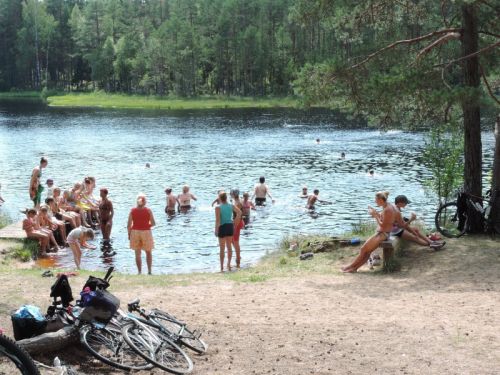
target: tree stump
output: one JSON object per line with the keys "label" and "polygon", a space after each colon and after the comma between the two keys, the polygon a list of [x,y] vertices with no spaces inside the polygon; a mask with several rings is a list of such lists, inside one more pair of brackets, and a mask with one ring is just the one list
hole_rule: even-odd
{"label": "tree stump", "polygon": [[379,246],[383,249],[383,270],[386,272],[392,272],[396,270],[397,269],[397,265],[394,256],[394,246],[392,241],[391,240],[387,240],[382,242]]}
{"label": "tree stump", "polygon": [[57,331],[46,333],[30,338],[17,341],[17,344],[24,348],[29,354],[37,354],[57,351],[75,343],[79,340],[78,328],[74,326],[67,326]]}

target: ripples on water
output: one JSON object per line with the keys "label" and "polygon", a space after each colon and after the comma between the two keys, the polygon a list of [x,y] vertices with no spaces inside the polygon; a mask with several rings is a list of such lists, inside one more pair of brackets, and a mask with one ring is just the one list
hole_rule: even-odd
{"label": "ripples on water", "polygon": [[[133,111],[59,110],[25,104],[0,104],[0,179],[3,197],[8,202],[1,208],[17,219],[21,219],[18,209],[30,205],[27,190],[31,171],[42,155],[50,160],[42,179],[52,177],[58,186],[67,188],[87,175],[96,176],[98,187],[108,187],[115,209],[113,246],[117,253],[112,262],[123,272],[135,272],[133,253],[128,247],[126,231],[127,216],[139,192],[145,193],[156,218],[154,261],[154,273],[171,273],[197,271],[213,271],[218,269],[218,244],[214,234],[214,211],[210,205],[219,189],[239,188],[240,192],[251,191],[259,176],[265,176],[277,203],[254,211],[251,225],[242,232],[241,241],[243,266],[252,264],[268,251],[274,249],[283,235],[298,233],[320,233],[336,235],[350,229],[352,224],[369,218],[365,208],[373,202],[374,191],[389,190],[393,199],[396,194],[406,194],[412,201],[411,208],[430,225],[436,205],[424,193],[421,183],[428,173],[421,160],[421,151],[424,143],[422,134],[397,131],[384,132],[362,129],[329,112],[278,110],[273,111],[237,110],[224,110],[166,113]],[[164,213],[166,186],[171,186],[177,195],[186,182],[198,198],[193,211],[168,218]],[[320,198],[334,202],[330,205],[319,205],[313,215],[304,208],[305,201],[297,197],[303,185],[320,190]],[[101,251],[84,250],[82,266],[88,269],[102,269],[108,266],[99,256]],[[55,260],[62,266],[72,266],[72,255],[67,251]],[[487,159],[491,160],[492,134],[484,134],[484,144]],[[374,178],[367,175],[369,169],[376,171]],[[345,161],[339,158],[341,151],[347,154]],[[151,168],[145,169],[145,163],[151,163]]]}

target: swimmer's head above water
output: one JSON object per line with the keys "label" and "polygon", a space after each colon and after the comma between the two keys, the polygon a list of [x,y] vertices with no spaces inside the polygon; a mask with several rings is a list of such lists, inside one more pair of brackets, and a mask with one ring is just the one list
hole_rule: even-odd
{"label": "swimmer's head above water", "polygon": [[259,178],[259,182],[263,184],[264,182],[265,184],[265,178],[266,177],[262,176]]}

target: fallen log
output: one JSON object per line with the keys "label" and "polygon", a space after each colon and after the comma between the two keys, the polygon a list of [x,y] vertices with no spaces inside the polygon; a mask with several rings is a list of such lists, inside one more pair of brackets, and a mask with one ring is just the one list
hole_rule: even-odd
{"label": "fallen log", "polygon": [[60,350],[79,341],[78,327],[72,326],[67,326],[57,331],[45,333],[38,336],[17,341],[17,344],[26,350],[29,354],[38,354],[52,352]]}

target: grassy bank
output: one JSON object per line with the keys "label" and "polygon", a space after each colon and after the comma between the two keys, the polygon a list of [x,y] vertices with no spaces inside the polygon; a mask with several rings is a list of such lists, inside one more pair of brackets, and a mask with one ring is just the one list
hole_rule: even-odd
{"label": "grassy bank", "polygon": [[36,91],[14,91],[12,92],[0,92],[0,99],[40,99],[41,97],[41,93]]}
{"label": "grassy bank", "polygon": [[110,108],[127,108],[150,109],[175,110],[188,109],[210,109],[233,108],[290,108],[299,106],[299,100],[292,98],[255,98],[227,97],[202,97],[190,99],[170,98],[166,97],[146,96],[115,94],[111,94],[97,92],[93,93],[73,93],[54,96],[49,96],[47,99],[48,105],[56,107],[87,107]]}

